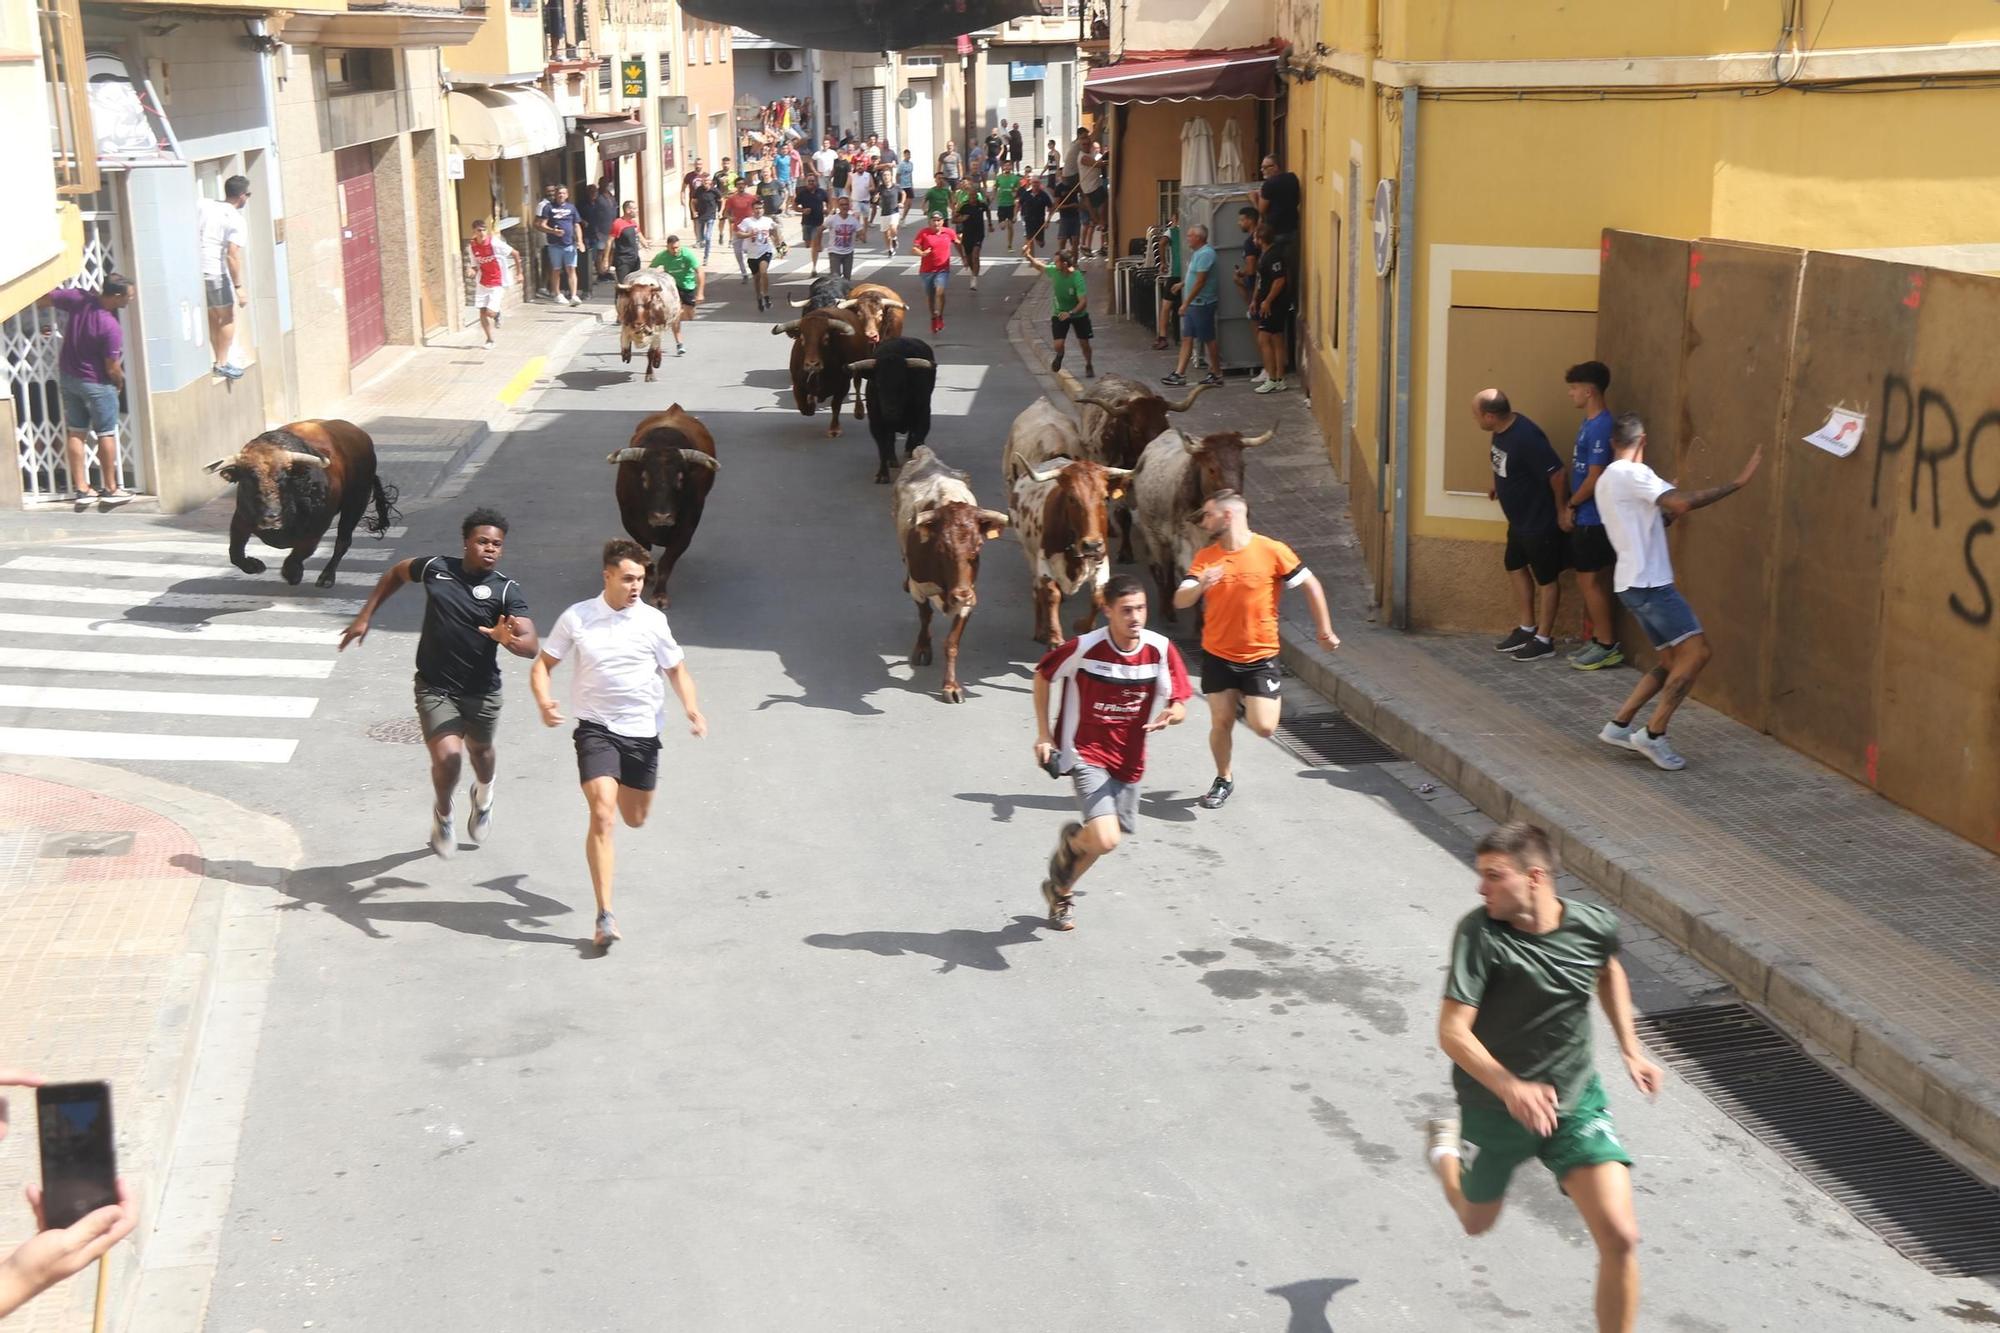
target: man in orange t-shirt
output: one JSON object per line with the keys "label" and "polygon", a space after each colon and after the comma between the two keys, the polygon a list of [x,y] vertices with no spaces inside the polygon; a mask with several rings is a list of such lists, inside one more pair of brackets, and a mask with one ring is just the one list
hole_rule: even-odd
{"label": "man in orange t-shirt", "polygon": [[1302,588],[1315,619],[1319,644],[1331,650],[1339,646],[1322,587],[1293,550],[1283,543],[1251,532],[1244,498],[1225,490],[1207,499],[1201,511],[1201,527],[1217,540],[1197,553],[1173,601],[1182,610],[1204,601],[1203,656],[1200,685],[1210,710],[1210,746],[1218,775],[1198,804],[1205,809],[1220,808],[1233,792],[1232,756],[1233,729],[1239,704],[1249,728],[1260,737],[1271,737],[1280,721],[1278,603],[1280,587]]}

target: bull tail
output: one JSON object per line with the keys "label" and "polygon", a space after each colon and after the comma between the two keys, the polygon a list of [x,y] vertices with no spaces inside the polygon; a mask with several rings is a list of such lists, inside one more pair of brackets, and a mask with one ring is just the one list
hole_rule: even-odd
{"label": "bull tail", "polygon": [[372,498],[373,516],[366,519],[363,524],[367,532],[379,538],[385,535],[390,527],[401,515],[395,507],[399,494],[398,488],[385,484],[378,475],[372,482]]}

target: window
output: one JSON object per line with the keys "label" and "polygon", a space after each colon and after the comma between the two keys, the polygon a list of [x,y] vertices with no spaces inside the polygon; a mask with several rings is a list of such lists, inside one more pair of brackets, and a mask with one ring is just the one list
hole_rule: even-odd
{"label": "window", "polygon": [[600,58],[597,73],[598,92],[607,100],[613,92],[614,84],[612,59],[608,56]]}
{"label": "window", "polygon": [[715,63],[716,57],[715,28],[705,25],[703,31],[704,63]]}
{"label": "window", "polygon": [[686,33],[686,64],[691,67],[698,63],[699,57],[697,33],[691,28]]}
{"label": "window", "polygon": [[1179,212],[1180,180],[1176,179],[1158,179],[1158,225],[1164,228]]}
{"label": "window", "polygon": [[330,48],[325,51],[326,87],[329,95],[393,89],[395,85],[394,71],[389,52],[362,48]]}
{"label": "window", "polygon": [[99,189],[98,154],[91,140],[93,128],[86,86],[87,75],[79,6],[75,0],[63,0],[37,5],[44,75],[50,86],[57,196],[74,197],[95,194]]}

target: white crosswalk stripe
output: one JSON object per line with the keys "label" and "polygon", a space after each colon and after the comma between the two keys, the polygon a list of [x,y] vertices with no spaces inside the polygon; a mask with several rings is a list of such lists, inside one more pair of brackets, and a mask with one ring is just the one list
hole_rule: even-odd
{"label": "white crosswalk stripe", "polygon": [[[278,572],[284,551],[256,551],[271,569],[249,576],[228,564],[225,536],[95,541],[41,547],[35,555],[0,556],[0,755],[47,756],[125,762],[279,764],[290,762],[299,747],[298,725],[316,715],[316,696],[279,690],[332,676],[340,630],[360,608],[360,598],[313,586],[331,543],[308,563],[306,584],[286,585]],[[368,562],[337,579],[343,590],[371,587],[397,552],[381,546],[349,550],[347,561]],[[158,688],[165,676],[189,679],[192,689]]]}

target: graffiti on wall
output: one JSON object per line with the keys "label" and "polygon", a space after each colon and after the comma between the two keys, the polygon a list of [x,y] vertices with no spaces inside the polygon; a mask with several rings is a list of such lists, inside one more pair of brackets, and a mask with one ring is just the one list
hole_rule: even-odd
{"label": "graffiti on wall", "polygon": [[1907,504],[1911,514],[1927,515],[1933,528],[1943,529],[1947,512],[1960,513],[1959,497],[1970,499],[1977,513],[1964,530],[1961,548],[1964,571],[1946,597],[1950,612],[1969,625],[1983,628],[1993,622],[1996,610],[1995,583],[1988,570],[2000,573],[2000,549],[1994,518],[1984,516],[2000,508],[2000,408],[1990,408],[1970,422],[1943,392],[1891,372],[1884,376],[1883,403],[1871,495],[1871,507],[1904,503],[1903,473],[1907,472]]}

